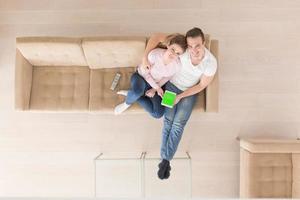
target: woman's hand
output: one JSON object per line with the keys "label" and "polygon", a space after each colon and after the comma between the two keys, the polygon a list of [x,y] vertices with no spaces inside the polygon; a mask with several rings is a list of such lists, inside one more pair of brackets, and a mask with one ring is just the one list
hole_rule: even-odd
{"label": "woman's hand", "polygon": [[160,88],[156,88],[158,89],[156,90],[158,94],[162,99],[164,92],[162,89],[163,88],[158,87]]}
{"label": "woman's hand", "polygon": [[151,98],[155,95],[156,91],[154,88],[150,88],[152,89],[147,90],[145,94],[147,96]]}

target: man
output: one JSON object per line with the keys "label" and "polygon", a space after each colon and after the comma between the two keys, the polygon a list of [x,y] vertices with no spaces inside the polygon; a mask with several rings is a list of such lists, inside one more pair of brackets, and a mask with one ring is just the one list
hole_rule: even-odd
{"label": "man", "polygon": [[[191,114],[194,105],[196,101],[196,94],[205,89],[213,79],[217,68],[217,62],[215,57],[204,47],[205,39],[202,30],[198,28],[193,28],[186,33],[186,37],[188,48],[186,52],[179,57],[182,64],[181,70],[165,85],[165,89],[176,93],[177,94],[174,107],[165,109],[164,122],[162,133],[161,156],[162,160],[159,165],[158,176],[161,179],[165,179],[169,178],[171,169],[170,165],[170,161],[173,157],[177,149],[179,143],[181,139],[184,128]],[[143,58],[143,67],[151,68],[151,67],[147,59],[149,52],[153,49],[161,42],[165,41],[168,35],[161,33],[153,35],[149,40]]]}

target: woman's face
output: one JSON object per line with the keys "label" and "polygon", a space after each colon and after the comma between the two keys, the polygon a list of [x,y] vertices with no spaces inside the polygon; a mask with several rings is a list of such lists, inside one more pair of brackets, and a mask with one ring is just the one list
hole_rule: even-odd
{"label": "woman's face", "polygon": [[172,60],[178,58],[178,56],[184,53],[183,49],[177,44],[174,44],[167,46],[167,51],[165,53],[166,58],[168,58]]}

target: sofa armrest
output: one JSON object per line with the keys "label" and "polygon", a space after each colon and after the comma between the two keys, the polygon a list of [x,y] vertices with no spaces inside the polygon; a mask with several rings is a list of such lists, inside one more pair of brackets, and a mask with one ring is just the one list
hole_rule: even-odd
{"label": "sofa armrest", "polygon": [[241,139],[240,142],[240,147],[252,153],[300,153],[300,140],[292,139],[245,139]]}
{"label": "sofa armrest", "polygon": [[[250,165],[251,153],[246,150],[242,148],[240,148],[240,180],[239,182],[240,186],[240,190],[239,192],[240,198],[248,198],[252,197],[253,199],[253,195],[251,194],[250,187],[250,181],[251,177],[250,175],[251,167]],[[255,199],[255,196],[254,197]]]}
{"label": "sofa armrest", "polygon": [[15,109],[18,110],[27,110],[29,109],[30,97],[31,93],[32,79],[33,67],[24,57],[18,49],[16,49],[16,57],[15,78]]}
{"label": "sofa armrest", "polygon": [[[206,113],[207,112],[218,112],[219,108],[219,78],[218,71],[220,70],[217,70],[213,80],[207,87],[205,91]],[[210,49],[211,53],[216,57],[218,63],[218,67],[219,69],[218,54],[218,41],[216,40],[211,40]]]}

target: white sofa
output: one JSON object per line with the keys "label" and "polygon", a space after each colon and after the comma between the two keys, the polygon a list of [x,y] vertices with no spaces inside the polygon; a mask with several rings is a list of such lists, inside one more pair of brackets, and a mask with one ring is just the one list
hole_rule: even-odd
{"label": "white sofa", "polygon": [[[16,39],[16,60],[15,83],[15,109],[25,111],[89,111],[112,112],[114,107],[125,99],[124,97],[115,93],[120,89],[128,89],[130,86],[130,76],[135,71],[135,67],[140,63],[147,41],[147,37],[127,37],[90,37],[82,38],[60,37],[20,37]],[[206,90],[200,93],[195,109],[201,112],[214,112],[218,111],[218,71],[213,81]],[[218,58],[218,41],[214,40],[209,40],[208,34],[207,37],[206,47]],[[121,77],[120,81],[115,91],[110,90],[110,86],[116,73],[120,73]],[[143,110],[136,104],[130,108],[128,112]]]}

